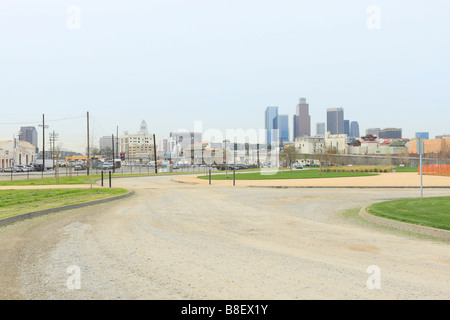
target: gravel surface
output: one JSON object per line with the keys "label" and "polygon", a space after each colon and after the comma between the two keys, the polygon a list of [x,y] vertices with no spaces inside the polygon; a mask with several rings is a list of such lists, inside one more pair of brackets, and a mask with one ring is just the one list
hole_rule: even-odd
{"label": "gravel surface", "polygon": [[[0,299],[450,299],[450,242],[410,234],[373,225],[359,218],[356,213],[360,207],[374,202],[406,197],[418,197],[420,191],[412,189],[372,189],[294,188],[290,189],[210,186],[182,184],[171,181],[172,177],[114,178],[113,186],[135,190],[134,196],[109,203],[47,215],[0,228]],[[367,267],[377,265],[380,270],[380,289],[369,289]],[[80,289],[70,289],[67,284],[74,266],[80,271]],[[431,189],[425,191],[425,196],[449,195],[449,189]]]}

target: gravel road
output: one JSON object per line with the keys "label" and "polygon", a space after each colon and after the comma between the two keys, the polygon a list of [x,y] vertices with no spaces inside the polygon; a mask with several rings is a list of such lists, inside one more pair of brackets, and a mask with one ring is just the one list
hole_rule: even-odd
{"label": "gravel road", "polygon": [[[450,299],[450,242],[410,234],[373,225],[360,219],[356,213],[360,207],[369,203],[398,198],[419,196],[419,191],[414,189],[302,188],[285,189],[191,185],[172,182],[172,177],[115,178],[112,186],[130,188],[136,193],[131,197],[109,203],[47,215],[0,228],[0,299]],[[371,289],[366,282],[374,276],[366,270],[373,264],[379,268],[380,289]],[[425,196],[448,195],[449,189],[425,190]],[[71,287],[74,276],[79,271],[79,289]]]}

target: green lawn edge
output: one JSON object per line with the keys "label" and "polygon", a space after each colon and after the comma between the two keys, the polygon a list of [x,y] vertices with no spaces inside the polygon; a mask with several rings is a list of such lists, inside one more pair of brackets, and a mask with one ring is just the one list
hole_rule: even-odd
{"label": "green lawn edge", "polygon": [[[0,214],[0,219],[31,212],[49,209],[67,206],[68,205],[83,203],[105,199],[123,195],[130,191],[122,188],[106,188],[104,189],[92,189],[97,192],[101,190],[102,193],[98,194],[94,197],[87,195],[83,198],[74,201],[70,201],[70,198],[64,199],[66,200],[58,204],[50,205],[46,205],[44,200],[38,200],[34,202],[38,204],[36,207],[28,209],[23,209],[16,211],[12,213],[6,213]],[[39,192],[44,192],[48,191],[55,192],[63,190],[65,191],[70,190],[88,191],[91,189],[81,189],[76,188],[72,189],[45,189],[33,190]],[[15,192],[26,191],[24,190],[0,190],[0,197],[2,194],[2,192]],[[11,210],[13,210],[19,206],[17,205],[13,205],[4,207],[2,207]],[[55,199],[53,197],[47,200]],[[76,198],[80,196],[75,195]],[[42,201],[42,204],[38,203]]]}
{"label": "green lawn edge", "polygon": [[[378,173],[358,172],[339,172],[331,171],[329,172],[323,171],[320,174],[318,169],[309,169],[307,170],[292,170],[294,171],[287,170],[279,171],[275,174],[271,175],[263,174],[261,172],[245,173],[236,173],[235,178],[237,180],[260,180],[283,179],[305,179],[328,178],[355,177],[369,176],[373,176],[378,175]],[[233,180],[233,172],[229,171],[227,179],[225,174],[217,174],[211,175],[211,180]],[[197,176],[197,178],[202,179],[209,179],[209,175],[204,175],[200,176]]]}
{"label": "green lawn edge", "polygon": [[369,206],[366,210],[370,214],[384,218],[417,225],[429,227],[446,230],[450,230],[450,196],[443,196],[441,197],[411,198],[394,200],[376,203]]}

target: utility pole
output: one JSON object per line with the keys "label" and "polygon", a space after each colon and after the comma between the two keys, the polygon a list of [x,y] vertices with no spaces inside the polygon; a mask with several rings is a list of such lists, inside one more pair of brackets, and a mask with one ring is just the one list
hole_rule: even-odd
{"label": "utility pole", "polygon": [[60,134],[55,133],[54,129],[52,134],[51,132],[50,135],[50,141],[51,155],[53,162],[53,168],[55,168],[55,142],[58,138],[58,135]]}
{"label": "utility pole", "polygon": [[155,169],[155,173],[157,173],[157,158],[156,143],[155,134],[153,134],[154,150],[154,155]]}
{"label": "utility pole", "polygon": [[116,132],[116,157],[118,160],[119,156],[119,138],[118,131],[118,127],[117,125]]}
{"label": "utility pole", "polygon": [[90,165],[90,151],[89,144],[90,146],[89,133],[89,112],[87,112],[87,160],[86,164],[87,168],[87,175],[89,175]]}
{"label": "utility pole", "polygon": [[114,134],[112,134],[112,152],[113,168],[113,173],[115,173],[115,155],[114,144],[115,146],[114,138]]}
{"label": "utility pole", "polygon": [[45,118],[43,113],[42,118],[42,125],[38,125],[38,126],[42,126],[43,130],[43,135],[42,133],[43,141],[43,147],[42,154],[43,158],[42,175],[42,179],[43,177],[43,176],[45,168],[45,130],[46,126],[48,129],[48,125],[45,125]]}

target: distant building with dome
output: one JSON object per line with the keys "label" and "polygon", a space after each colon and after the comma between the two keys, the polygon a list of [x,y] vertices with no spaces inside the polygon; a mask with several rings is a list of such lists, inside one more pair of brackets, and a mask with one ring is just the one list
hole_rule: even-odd
{"label": "distant building with dome", "polygon": [[119,138],[120,142],[120,153],[124,155],[125,161],[132,162],[143,162],[154,161],[154,148],[153,135],[149,133],[147,124],[145,120],[142,120],[139,131],[134,134],[129,134],[128,130],[123,132],[125,133]]}

